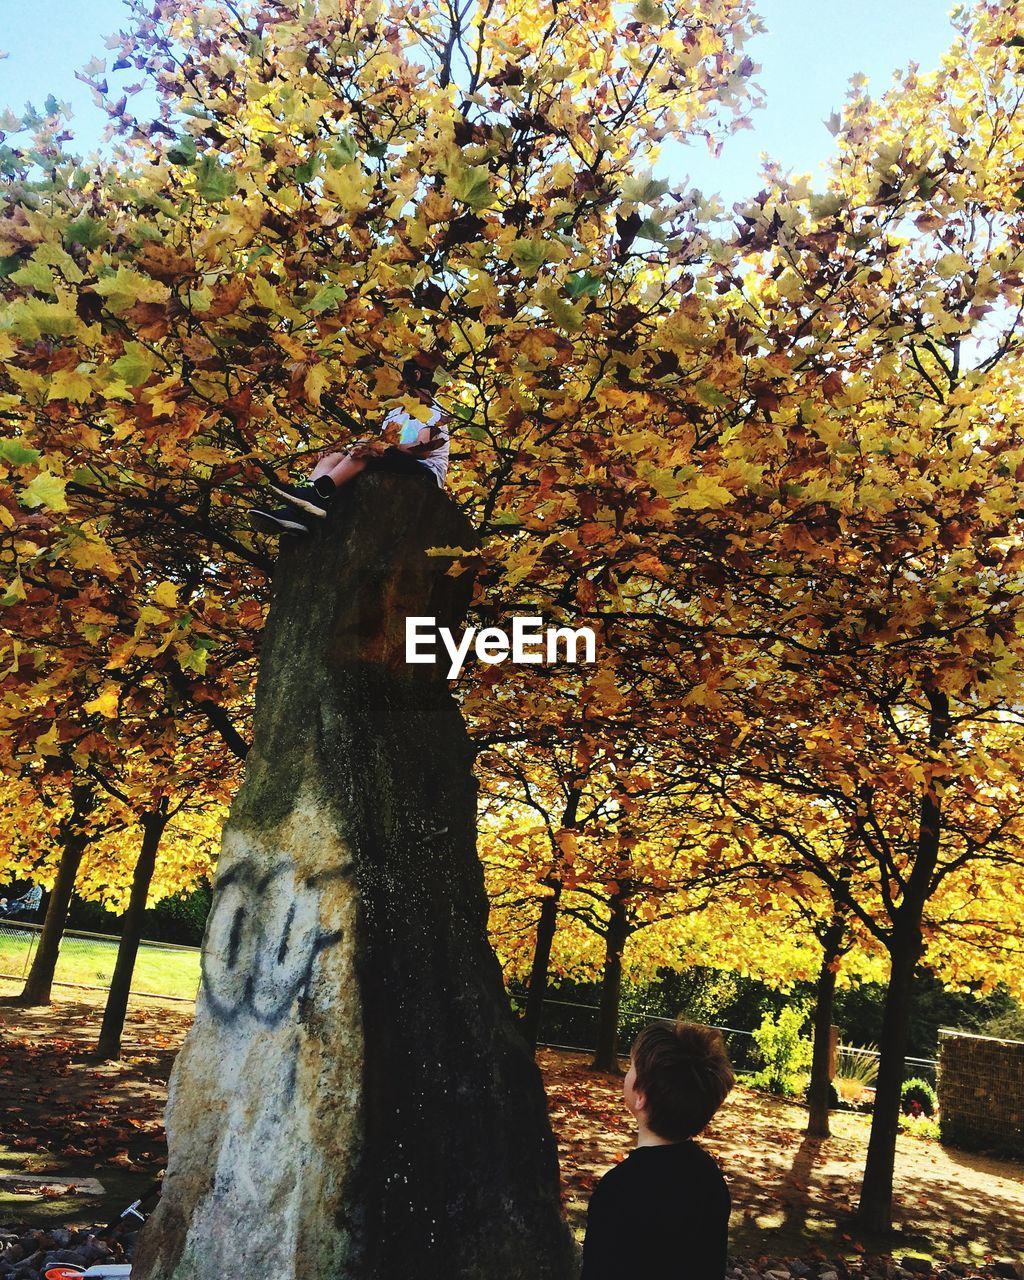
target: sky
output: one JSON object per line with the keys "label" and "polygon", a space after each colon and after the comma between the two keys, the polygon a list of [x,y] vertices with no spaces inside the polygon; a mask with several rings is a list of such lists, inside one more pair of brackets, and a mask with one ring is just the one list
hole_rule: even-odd
{"label": "sky", "polygon": [[[893,70],[915,60],[925,71],[935,67],[952,34],[947,15],[951,0],[761,0],[759,9],[769,32],[751,43],[747,51],[763,68],[757,78],[769,103],[753,117],[754,128],[730,137],[720,159],[711,158],[704,146],[667,148],[656,171],[676,183],[687,177],[706,195],[720,193],[728,206],[753,195],[759,188],[760,153],[765,151],[795,173],[818,174],[835,145],[823,122],[843,103],[849,78],[860,71],[869,77],[871,91],[879,93],[889,84]],[[92,104],[90,90],[73,76],[92,55],[105,56],[104,38],[124,24],[122,0],[0,0],[0,47],[10,55],[0,63],[0,108],[8,104],[20,110],[29,99],[39,106],[49,93],[71,104],[75,113],[74,130],[85,152],[98,145],[105,118]]]}

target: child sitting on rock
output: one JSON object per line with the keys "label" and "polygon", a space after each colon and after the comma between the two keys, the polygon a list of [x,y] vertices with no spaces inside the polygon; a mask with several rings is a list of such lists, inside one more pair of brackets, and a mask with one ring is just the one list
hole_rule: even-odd
{"label": "child sitting on rock", "polygon": [[[277,482],[269,483],[269,489],[289,505],[274,509],[258,505],[250,511],[250,521],[260,531],[273,533],[306,534],[311,530],[310,520],[326,518],[328,503],[338,490],[365,470],[421,475],[428,472],[442,487],[448,469],[449,435],[446,416],[425,390],[416,394],[428,412],[424,420],[401,409],[392,410],[383,421],[380,439],[359,441],[345,450],[335,447],[322,451],[306,485],[293,485]],[[397,437],[397,444],[387,445],[388,437]]]}
{"label": "child sitting on rock", "polygon": [[581,1280],[722,1280],[726,1269],[730,1193],[716,1161],[694,1140],[716,1113],[735,1082],[720,1034],[713,1029],[679,1022],[674,1027],[657,1023],[642,1030],[633,1045],[630,1067],[623,1084],[624,1103],[638,1123],[637,1145],[624,1161],[605,1174],[593,1192],[588,1211]]}

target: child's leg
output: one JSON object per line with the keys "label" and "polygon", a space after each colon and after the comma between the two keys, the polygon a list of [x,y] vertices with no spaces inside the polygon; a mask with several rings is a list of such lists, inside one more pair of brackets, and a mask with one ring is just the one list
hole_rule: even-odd
{"label": "child's leg", "polygon": [[[339,451],[327,454],[316,463],[307,483],[295,485],[280,482],[268,484],[269,489],[287,502],[289,506],[273,511],[262,506],[253,508],[250,514],[254,526],[264,532],[275,533],[310,533],[307,516],[323,519],[327,517],[327,503],[339,487],[361,472],[367,466],[364,458]],[[291,508],[296,508],[306,515],[298,515]]]}
{"label": "child's leg", "polygon": [[324,476],[331,480],[336,488],[341,486],[363,471],[366,465],[366,459],[354,457],[348,454],[331,454],[317,463],[310,477],[311,483]]}
{"label": "child's leg", "polygon": [[341,462],[347,455],[340,452],[327,454],[319,459],[309,477],[311,482],[325,475],[330,474],[331,470]]}

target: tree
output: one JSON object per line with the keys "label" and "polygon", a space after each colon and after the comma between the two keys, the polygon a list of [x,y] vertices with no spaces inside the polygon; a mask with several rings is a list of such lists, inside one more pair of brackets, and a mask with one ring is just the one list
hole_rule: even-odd
{"label": "tree", "polygon": [[[579,728],[570,718],[563,742],[543,748],[506,745],[485,751],[481,757],[484,790],[489,794],[481,830],[491,903],[491,931],[508,977],[535,981],[542,952],[545,982],[550,969],[561,977],[601,978],[594,1067],[606,1071],[618,1070],[619,1003],[626,973],[637,979],[692,963],[688,936],[693,917],[707,913],[712,933],[727,900],[733,905],[720,940],[702,939],[695,952],[716,957],[727,967],[752,969],[784,984],[805,971],[807,951],[793,964],[793,911],[783,917],[779,889],[766,871],[767,853],[738,847],[731,822],[724,822],[695,760],[684,751],[673,753],[655,736],[656,755],[642,719],[627,737],[627,725],[604,724],[605,740],[576,735]],[[573,805],[574,825],[557,826],[566,799]],[[778,859],[776,876],[781,883],[789,867]],[[765,902],[773,904],[772,919],[762,919]]]}
{"label": "tree", "polygon": [[[738,351],[732,367],[722,367],[709,395],[731,424],[703,454],[704,493],[712,493],[701,538],[657,538],[643,568],[663,639],[699,646],[706,676],[685,698],[715,721],[700,739],[702,750],[750,763],[755,778],[805,794],[823,794],[843,815],[841,836],[857,837],[856,867],[875,869],[873,911],[860,902],[864,929],[881,926],[893,962],[885,1045],[860,1212],[865,1227],[882,1230],[890,1225],[893,1158],[910,975],[924,950],[925,906],[935,891],[974,860],[997,868],[1019,856],[1016,799],[1007,789],[974,805],[989,769],[975,754],[986,724],[1012,731],[1019,704],[1019,413],[1021,200],[1008,163],[1020,131],[1020,85],[1009,44],[1013,14],[996,4],[960,14],[958,40],[941,73],[929,79],[912,72],[878,105],[858,90],[837,125],[842,146],[834,177],[820,197],[770,171],[764,192],[745,209],[737,242],[743,268],[722,267],[722,306]],[[836,888],[838,867],[824,865],[825,883]]]}
{"label": "tree", "polygon": [[[659,353],[645,350],[646,311],[624,304],[647,293],[645,236],[668,263],[702,252],[689,198],[673,199],[636,164],[638,155],[671,129],[710,127],[721,101],[739,109],[752,67],[739,50],[749,13],[745,1],[727,5],[711,19],[658,9],[627,23],[607,7],[556,11],[548,21],[510,6],[469,15],[431,6],[413,12],[326,3],[316,12],[256,4],[213,11],[190,0],[169,10],[138,5],[118,59],[151,76],[162,96],[161,119],[145,125],[108,98],[120,145],[113,162],[91,171],[63,151],[56,118],[31,122],[37,137],[7,157],[10,180],[0,234],[5,294],[0,322],[7,379],[0,411],[13,415],[20,449],[12,465],[18,499],[45,504],[63,528],[87,527],[98,558],[116,547],[140,583],[168,583],[175,599],[145,640],[151,665],[202,673],[211,632],[237,637],[251,579],[269,566],[262,546],[237,531],[237,500],[270,461],[285,462],[332,438],[362,434],[384,405],[405,399],[404,370],[411,357],[434,375],[443,400],[465,423],[466,455],[456,491],[490,540],[484,557],[493,574],[515,581],[545,547],[512,528],[547,505],[552,486],[606,435],[605,370],[627,382]],[[377,1239],[384,1250],[414,1249],[422,1232]],[[615,496],[619,481],[595,471],[586,484]],[[579,522],[573,500],[558,517],[569,529]],[[203,709],[223,716],[223,703],[202,693]],[[452,1128],[453,1142],[472,1137],[464,1119]],[[437,1179],[426,1179],[416,1193],[435,1194]]]}
{"label": "tree", "polygon": [[143,838],[134,874],[130,901],[124,916],[121,936],[97,1046],[97,1055],[102,1059],[118,1058],[120,1054],[121,1039],[142,928],[142,917],[146,907],[148,891],[155,869],[159,842],[170,816],[166,797],[160,797],[153,809],[142,817]]}
{"label": "tree", "polygon": [[96,806],[95,788],[80,779],[71,785],[69,809],[57,823],[60,859],[38,944],[22,991],[17,998],[18,1003],[31,1006],[48,1004],[62,936],[79,866],[89,839],[88,820]]}
{"label": "tree", "polygon": [[[124,754],[116,780],[109,773],[97,776],[102,790],[130,815],[125,824],[127,831],[142,830],[142,838],[136,852],[127,903],[123,915],[117,955],[105,1006],[96,1052],[100,1059],[117,1058],[148,901],[152,891],[165,898],[181,883],[190,883],[211,864],[213,838],[222,823],[228,793],[236,783],[235,774],[214,736],[207,731],[189,739],[177,735],[174,757],[169,761],[161,759],[158,743]],[[114,878],[125,858],[119,849],[105,866],[98,857],[89,869],[88,886],[95,894],[100,879],[106,895],[114,896],[108,878]],[[144,779],[133,778],[129,763],[141,770]],[[163,850],[162,867],[158,861],[162,843],[172,846]],[[187,855],[180,845],[185,839],[190,846]],[[174,723],[173,716],[165,712],[166,722]],[[175,823],[178,827],[177,841],[173,840]],[[170,826],[172,839],[164,842]]]}
{"label": "tree", "polygon": [[317,539],[284,550],[264,650],[253,747],[225,832],[203,958],[203,983],[194,1026],[176,1066],[168,1124],[170,1158],[166,1188],[134,1261],[144,1275],[206,1275],[239,1251],[225,1224],[247,1218],[255,1239],[244,1248],[296,1273],[390,1275],[567,1276],[573,1265],[573,1245],[560,1216],[556,1158],[538,1073],[516,1031],[486,934],[486,903],[476,854],[472,749],[441,669],[404,664],[404,617],[432,611],[442,625],[456,626],[469,597],[465,574],[449,577],[451,560],[426,554],[432,546],[466,546],[472,531],[429,477],[366,476]]}
{"label": "tree", "polygon": [[[489,894],[492,906],[492,932],[507,933],[502,921],[493,921],[494,912],[504,914],[534,903],[536,890],[521,884],[522,870],[543,890],[535,926],[525,1005],[519,1022],[529,1045],[536,1050],[550,974],[551,954],[557,926],[566,856],[572,861],[576,829],[600,817],[596,809],[581,815],[580,808],[588,765],[580,763],[581,776],[557,776],[557,800],[552,797],[550,787],[555,777],[537,778],[536,748],[523,751],[509,749],[485,751],[477,758],[482,770],[484,865],[492,870]],[[527,818],[518,824],[512,816],[518,803],[527,810]],[[487,820],[493,812],[493,824]]]}
{"label": "tree", "polygon": [[[609,669],[582,684],[591,721],[582,741],[615,743],[617,718],[641,717],[655,759],[683,738],[724,777],[825,799],[849,857],[848,908],[893,956],[892,1013],[863,1204],[867,1224],[888,1224],[895,1095],[908,974],[921,955],[935,890],[1014,863],[1017,816],[996,760],[1014,761],[1019,651],[1021,204],[1016,166],[1021,104],[1012,6],[982,5],[960,15],[957,46],[935,79],[912,72],[879,104],[858,89],[836,124],[841,159],[821,196],[771,170],[729,234],[712,234],[702,198],[653,179],[642,163],[661,139],[715,131],[747,105],[744,36],[757,25],[741,0],[701,15],[644,3],[628,18],[606,4],[525,13],[515,4],[466,10],[348,5],[136,5],[117,62],[157,86],[161,118],[138,121],[95,65],[88,73],[111,114],[115,162],[84,165],[67,151],[59,109],[3,123],[31,135],[0,152],[0,409],[13,434],[2,444],[11,664],[35,633],[22,603],[31,591],[80,605],[81,635],[111,671],[164,679],[242,755],[247,745],[231,714],[245,704],[266,597],[267,549],[240,528],[238,501],[266,469],[358,433],[406,395],[413,360],[459,423],[454,496],[482,533],[480,619],[527,609],[599,628]],[[543,670],[502,693],[497,668],[466,681],[463,705],[479,741],[540,742],[553,725]],[[1011,735],[980,769],[973,754],[991,722]],[[119,680],[104,674],[96,714],[120,699]],[[211,652],[225,685],[203,679]],[[830,894],[842,869],[824,863]]]}
{"label": "tree", "polygon": [[[123,577],[85,554],[75,573],[46,564],[56,531],[52,521],[44,517],[30,526],[42,543],[28,547],[17,536],[9,548],[20,560],[16,584],[6,603],[1,629],[14,659],[0,677],[5,697],[1,731],[9,780],[18,779],[9,796],[11,807],[30,806],[16,826],[16,857],[36,878],[48,872],[54,842],[60,859],[41,941],[21,1000],[47,1003],[71,897],[76,885],[85,896],[115,898],[126,859],[136,868],[137,903],[131,918],[139,924],[150,884],[139,881],[136,852],[123,837],[140,813],[159,812],[161,795],[177,793],[174,813],[182,808],[190,790],[203,790],[192,811],[222,800],[233,779],[230,733],[211,734],[212,717],[194,695],[180,716],[181,692],[194,688],[169,641],[160,647],[144,642],[145,629],[177,603],[177,591],[169,581],[158,584],[149,603],[126,593]],[[135,949],[130,932],[123,945],[108,1009],[107,1044],[123,1019]],[[166,879],[167,893],[194,876],[204,842],[193,828],[194,849]],[[64,809],[64,791],[71,793],[71,809],[56,823],[42,819],[40,811]],[[189,712],[198,727],[186,723]]]}

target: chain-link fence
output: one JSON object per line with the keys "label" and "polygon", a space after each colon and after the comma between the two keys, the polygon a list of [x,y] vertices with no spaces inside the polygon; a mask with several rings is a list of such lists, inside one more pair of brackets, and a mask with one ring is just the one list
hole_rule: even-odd
{"label": "chain-link fence", "polygon": [[[599,1006],[581,1002],[546,998],[543,1002],[538,1042],[543,1047],[591,1052],[595,1049]],[[625,1056],[639,1031],[653,1021],[676,1022],[675,1017],[667,1017],[662,1010],[646,1006],[630,1006],[619,1009],[619,1037],[620,1055]],[[733,1065],[737,1070],[747,1070],[752,1060],[753,1040],[750,1032],[719,1026]],[[520,1012],[524,1004],[522,996],[512,993],[512,1006]]]}
{"label": "chain-link fence", "polygon": [[[143,941],[140,945],[132,980],[132,994],[194,1003],[200,980],[199,948]],[[112,978],[119,941],[118,937],[77,931],[66,931],[62,938],[54,979],[55,985],[70,986],[92,990],[108,990]],[[29,972],[41,930],[41,925],[7,919],[0,922],[0,977],[17,980],[25,978]]]}
{"label": "chain-link fence", "polygon": [[[194,1003],[200,982],[200,949],[176,944],[143,941],[140,946],[131,986],[132,994]],[[113,972],[119,939],[115,936],[67,930],[63,936],[55,976],[55,984],[107,991]],[[599,1006],[583,1002],[548,998],[544,1000],[538,1042],[545,1047],[592,1052],[595,1048]],[[8,919],[0,921],[0,978],[23,979],[28,973],[42,926]],[[675,1022],[663,1009],[650,1005],[622,1006],[619,1017],[619,1048],[624,1056],[640,1028],[655,1020]],[[751,1031],[720,1027],[734,1069],[744,1072],[758,1066],[756,1046]],[[905,1074],[922,1076],[934,1084],[937,1064],[934,1059],[907,1057]],[[511,992],[512,1006],[520,1012],[524,1002],[523,992]],[[877,1049],[856,1049],[858,1055],[878,1059]]]}
{"label": "chain-link fence", "polygon": [[[595,1048],[599,1005],[581,1002],[546,998],[543,1003],[538,1043],[544,1047],[592,1052]],[[619,1015],[619,1053],[624,1057],[638,1032],[651,1022],[662,1021],[671,1024],[677,1020],[654,1006],[623,1006]],[[734,1069],[743,1072],[757,1068],[761,1064],[752,1032],[718,1025]],[[934,1084],[937,1066],[936,1059],[906,1057],[904,1076],[920,1076]],[[880,1056],[877,1049],[867,1048],[853,1051],[877,1063]],[[512,993],[513,1006],[521,1012],[524,1002],[522,993]]]}

